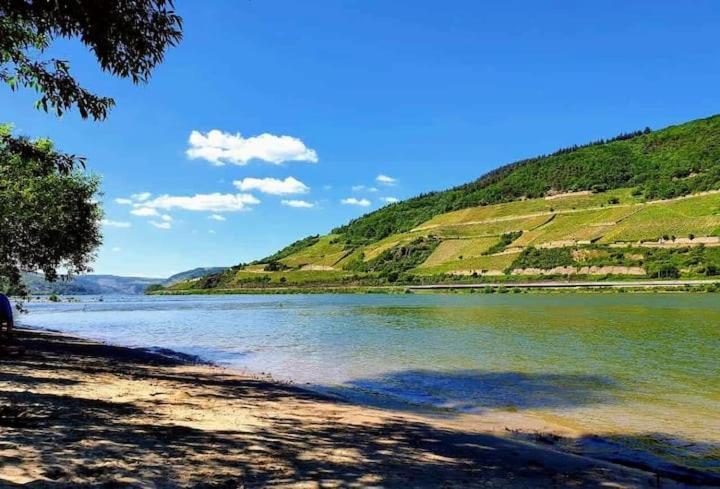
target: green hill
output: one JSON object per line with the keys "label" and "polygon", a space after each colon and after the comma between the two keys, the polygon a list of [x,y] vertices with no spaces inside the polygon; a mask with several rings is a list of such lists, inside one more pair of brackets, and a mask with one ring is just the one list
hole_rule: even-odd
{"label": "green hill", "polygon": [[376,210],[332,231],[331,235],[307,237],[252,265],[234,267],[221,273],[174,285],[171,290],[378,284],[456,281],[485,279],[508,280],[558,276],[702,277],[716,275],[720,267],[720,156],[720,115],[656,131],[646,130],[584,145],[503,166],[468,184],[445,191],[426,194]]}
{"label": "green hill", "polygon": [[602,191],[630,186],[647,199],[664,199],[716,188],[720,182],[720,115],[652,132],[648,130],[574,148],[562,149],[551,155],[528,159],[503,166],[470,183],[445,191],[422,195],[375,211],[334,230],[349,242],[366,243],[381,239],[394,233],[406,231],[439,214],[455,210],[528,198],[542,197],[552,192],[572,192],[586,190]]}

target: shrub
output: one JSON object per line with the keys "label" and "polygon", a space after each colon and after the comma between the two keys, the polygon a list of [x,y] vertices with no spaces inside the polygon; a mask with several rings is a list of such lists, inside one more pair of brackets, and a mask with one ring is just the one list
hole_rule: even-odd
{"label": "shrub", "polygon": [[648,273],[649,276],[655,278],[680,278],[680,273],[679,269],[675,266],[671,264],[667,263],[662,263],[660,264],[656,264],[649,268]]}
{"label": "shrub", "polygon": [[575,265],[571,248],[540,248],[528,247],[520,253],[518,257],[514,260],[509,269],[533,268],[548,269],[554,268],[560,266],[570,266]]}
{"label": "shrub", "polygon": [[406,244],[401,244],[385,251],[375,258],[358,266],[363,269],[357,271],[374,272],[378,272],[381,277],[388,277],[391,272],[401,273],[413,269],[425,261],[440,243],[439,238],[432,236],[418,238],[411,242]]}
{"label": "shrub", "polygon": [[269,272],[274,272],[286,270],[290,267],[281,262],[275,261],[271,261],[264,266],[263,270]]}
{"label": "shrub", "polygon": [[489,255],[501,252],[505,250],[511,243],[519,238],[523,233],[522,231],[516,231],[508,233],[502,234],[500,241],[481,254],[485,255]]}
{"label": "shrub", "polygon": [[720,274],[720,269],[716,266],[712,264],[710,264],[705,266],[702,272],[704,275],[709,276],[715,276]]}

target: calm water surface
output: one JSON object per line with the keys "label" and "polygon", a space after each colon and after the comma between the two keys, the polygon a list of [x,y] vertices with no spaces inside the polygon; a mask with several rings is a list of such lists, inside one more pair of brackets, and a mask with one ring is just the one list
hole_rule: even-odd
{"label": "calm water surface", "polygon": [[79,303],[28,303],[30,314],[21,317],[22,324],[60,330],[120,345],[169,348],[248,371],[269,373],[278,378],[401,403],[435,406],[476,413],[496,409],[545,415],[588,431],[635,433],[671,433],[679,439],[716,443],[720,441],[720,297],[710,294],[522,295],[413,295],[403,296],[349,295],[130,297],[81,298]]}

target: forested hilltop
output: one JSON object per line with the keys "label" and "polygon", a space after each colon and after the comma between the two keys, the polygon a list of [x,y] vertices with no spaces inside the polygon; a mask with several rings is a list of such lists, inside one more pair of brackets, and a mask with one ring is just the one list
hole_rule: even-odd
{"label": "forested hilltop", "polygon": [[306,237],[255,263],[239,265],[221,273],[172,285],[170,291],[261,289],[277,288],[342,287],[493,280],[528,280],[551,277],[604,278],[695,278],[720,277],[720,115],[654,131],[647,129],[505,165],[468,184],[445,191],[426,194],[376,210],[332,231],[330,235]]}

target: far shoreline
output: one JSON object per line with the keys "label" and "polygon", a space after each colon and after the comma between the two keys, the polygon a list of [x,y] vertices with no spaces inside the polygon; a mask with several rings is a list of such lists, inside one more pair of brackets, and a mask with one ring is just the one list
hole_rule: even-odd
{"label": "far shoreline", "polygon": [[488,293],[569,292],[597,293],[618,292],[676,292],[709,293],[720,292],[720,279],[654,280],[633,280],[568,280],[564,281],[554,280],[515,282],[511,281],[495,282],[418,284],[396,285],[358,286],[258,287],[219,289],[168,289],[147,291],[144,295],[225,295],[286,294],[403,294],[426,293]]}

